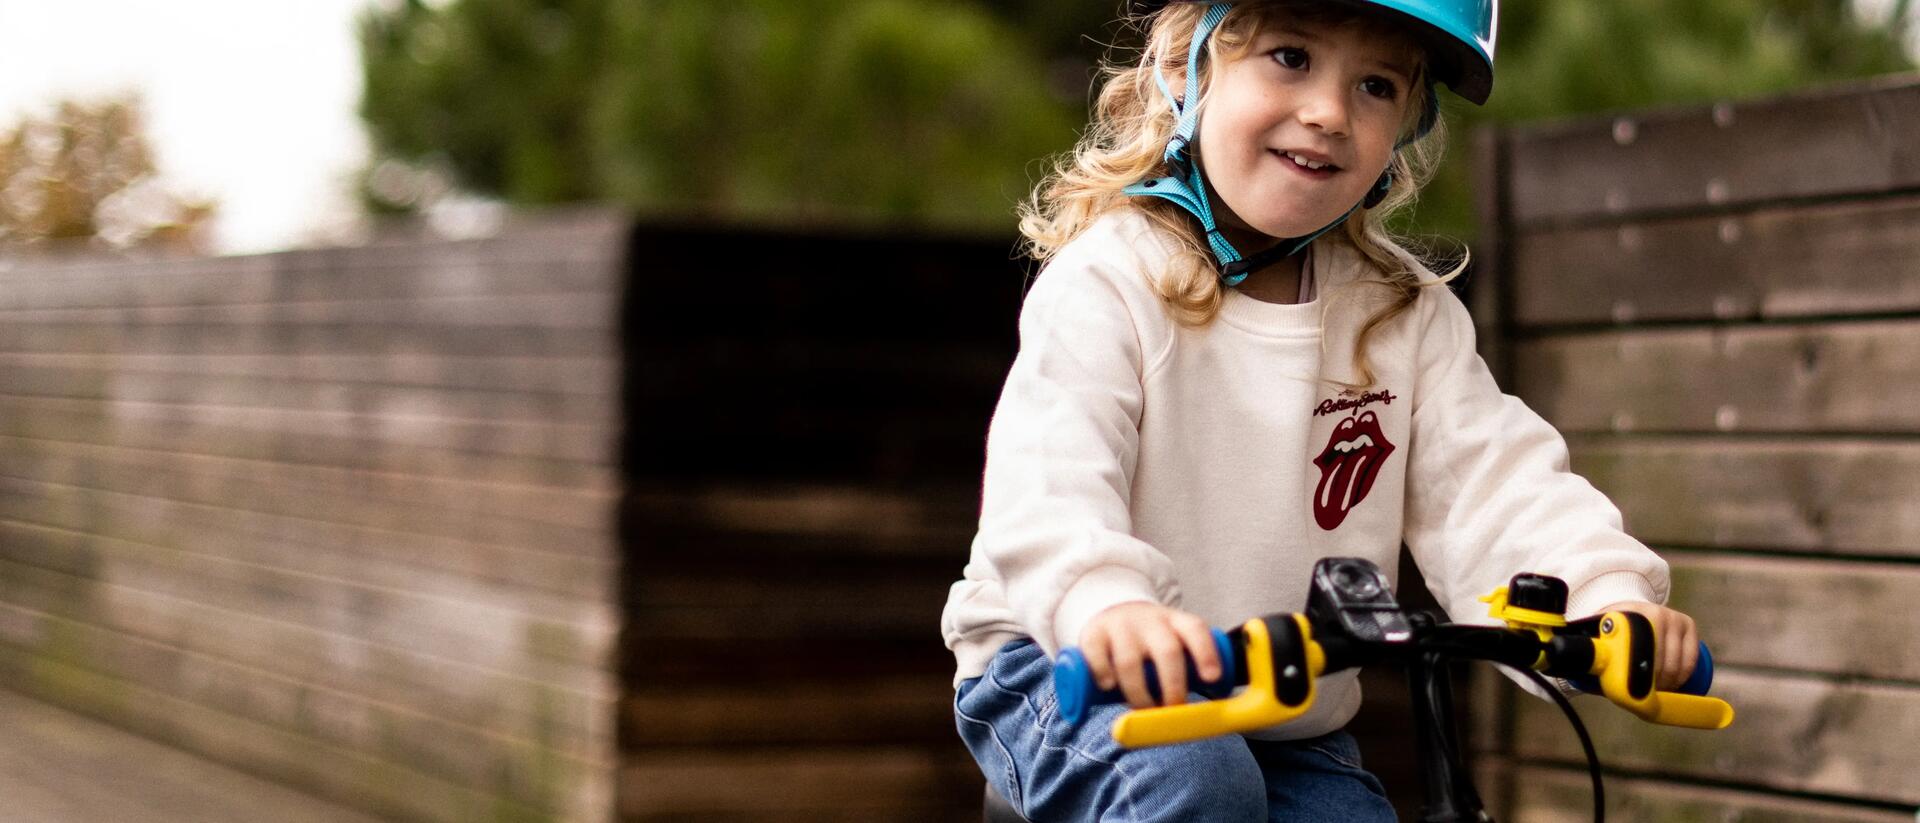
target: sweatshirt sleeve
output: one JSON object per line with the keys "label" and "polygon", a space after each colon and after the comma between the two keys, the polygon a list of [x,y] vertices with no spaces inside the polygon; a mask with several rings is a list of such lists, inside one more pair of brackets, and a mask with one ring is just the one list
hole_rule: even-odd
{"label": "sweatshirt sleeve", "polygon": [[1619,510],[1588,481],[1570,472],[1567,446],[1557,431],[1518,399],[1501,393],[1475,348],[1472,322],[1460,301],[1444,285],[1424,288],[1415,309],[1419,368],[1414,396],[1405,534],[1410,549],[1437,598],[1455,622],[1493,623],[1479,598],[1504,585],[1513,574],[1526,571],[1559,577],[1569,585],[1568,617],[1584,617],[1611,603],[1629,600],[1665,603],[1669,591],[1666,561],[1624,532]]}
{"label": "sweatshirt sleeve", "polygon": [[1141,600],[1173,604],[1178,600],[1169,558],[1131,534],[1130,497],[1139,441],[1143,375],[1151,359],[1113,273],[1096,270],[1090,261],[1060,259],[1044,271],[1028,294],[1019,319],[1020,348],[994,413],[988,436],[980,522],[972,552],[992,568],[1017,619],[1050,656],[1077,642],[1084,626],[1098,612],[1118,603]]}

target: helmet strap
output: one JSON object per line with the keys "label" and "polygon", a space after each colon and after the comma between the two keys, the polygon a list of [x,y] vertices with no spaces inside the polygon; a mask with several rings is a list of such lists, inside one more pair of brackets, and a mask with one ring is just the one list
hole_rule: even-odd
{"label": "helmet strap", "polygon": [[1374,187],[1370,190],[1361,203],[1361,208],[1372,209],[1379,205],[1390,192],[1393,179],[1391,166],[1386,170],[1384,170]]}
{"label": "helmet strap", "polygon": [[[1202,227],[1222,278],[1230,286],[1238,286],[1252,272],[1304,250],[1316,239],[1345,222],[1356,211],[1376,207],[1389,193],[1393,179],[1390,165],[1364,199],[1327,225],[1305,236],[1281,239],[1278,243],[1249,257],[1243,255],[1222,235],[1209,201],[1206,179],[1192,149],[1198,127],[1200,86],[1199,66],[1206,42],[1233,6],[1228,2],[1210,3],[1194,33],[1187,53],[1185,98],[1174,96],[1157,62],[1154,68],[1155,81],[1177,116],[1176,128],[1163,154],[1163,163],[1170,174],[1131,185],[1122,190],[1126,195],[1158,197],[1172,202],[1195,217]],[[1437,95],[1430,75],[1424,85],[1428,104],[1414,135],[1398,143],[1396,150],[1420,138],[1433,128],[1438,118]]]}

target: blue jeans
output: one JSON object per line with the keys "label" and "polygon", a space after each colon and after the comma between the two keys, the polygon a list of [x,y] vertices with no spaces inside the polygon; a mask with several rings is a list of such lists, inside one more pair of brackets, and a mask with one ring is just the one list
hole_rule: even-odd
{"label": "blue jeans", "polygon": [[1396,817],[1377,778],[1362,768],[1357,743],[1345,731],[1300,741],[1265,741],[1230,735],[1170,746],[1126,750],[1113,740],[1109,729],[1126,705],[1091,706],[1086,720],[1072,729],[1058,717],[1050,662],[1030,638],[1006,644],[995,656],[983,676],[962,681],[956,693],[955,710],[959,733],[994,788],[1034,823],[1062,821],[1223,821],[1311,823],[1391,823]]}

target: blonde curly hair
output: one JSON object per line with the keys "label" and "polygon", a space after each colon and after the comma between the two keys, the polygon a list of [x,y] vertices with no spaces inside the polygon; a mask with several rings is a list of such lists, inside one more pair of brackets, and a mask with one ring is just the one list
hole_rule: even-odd
{"label": "blonde curly hair", "polygon": [[[1178,124],[1155,79],[1155,66],[1171,81],[1185,76],[1189,44],[1209,4],[1189,2],[1129,22],[1145,29],[1145,45],[1131,64],[1110,61],[1101,67],[1104,78],[1090,125],[1074,149],[1056,159],[1050,172],[1018,210],[1025,254],[1044,264],[1106,212],[1116,208],[1136,208],[1181,243],[1176,258],[1152,284],[1178,322],[1188,326],[1206,326],[1218,313],[1224,294],[1218,268],[1196,220],[1178,206],[1159,198],[1135,197],[1122,193],[1126,185],[1167,174],[1162,155]],[[1437,111],[1431,131],[1399,149],[1390,164],[1394,185],[1384,200],[1372,209],[1357,209],[1332,236],[1351,244],[1380,275],[1350,285],[1385,289],[1384,300],[1360,328],[1353,361],[1360,380],[1353,387],[1371,386],[1376,378],[1365,356],[1371,337],[1383,326],[1413,305],[1420,289],[1453,279],[1466,267],[1466,259],[1438,281],[1424,281],[1412,264],[1411,241],[1389,233],[1385,221],[1397,210],[1411,204],[1432,173],[1446,142]],[[1208,41],[1201,71],[1200,108],[1204,112],[1211,67],[1245,56],[1266,26],[1278,20],[1336,24],[1356,23],[1388,36],[1402,36],[1390,23],[1332,4],[1287,0],[1257,0],[1235,4]],[[1402,139],[1411,138],[1433,101],[1427,94],[1411,93]],[[1425,88],[1425,79],[1415,78],[1413,89]]]}

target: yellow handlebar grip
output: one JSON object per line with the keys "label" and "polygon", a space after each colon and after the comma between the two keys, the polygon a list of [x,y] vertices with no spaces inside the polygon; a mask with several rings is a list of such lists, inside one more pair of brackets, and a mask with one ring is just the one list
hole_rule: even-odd
{"label": "yellow handlebar grip", "polygon": [[[1305,647],[1300,657],[1306,662],[1305,696],[1294,704],[1283,703],[1277,695],[1272,637],[1263,619],[1252,619],[1243,625],[1248,669],[1248,686],[1229,698],[1181,705],[1128,711],[1115,722],[1112,732],[1117,742],[1130,748],[1170,744],[1262,728],[1291,721],[1310,709],[1317,693],[1315,682],[1325,666],[1324,650],[1313,640],[1304,614],[1288,615],[1298,628],[1298,636]],[[1300,665],[1299,660],[1280,662],[1280,666]]]}
{"label": "yellow handlebar grip", "polygon": [[1634,613],[1612,612],[1601,617],[1599,637],[1594,639],[1594,657],[1592,673],[1598,676],[1603,695],[1610,701],[1649,722],[1679,727],[1710,730],[1724,729],[1733,721],[1734,711],[1730,704],[1718,698],[1660,691],[1652,688],[1653,660],[1657,659],[1657,643],[1645,617]]}
{"label": "yellow handlebar grip", "polygon": [[1657,724],[1707,730],[1723,729],[1730,725],[1734,718],[1734,710],[1728,702],[1717,698],[1668,692],[1656,692],[1651,715],[1642,715],[1644,719]]}

